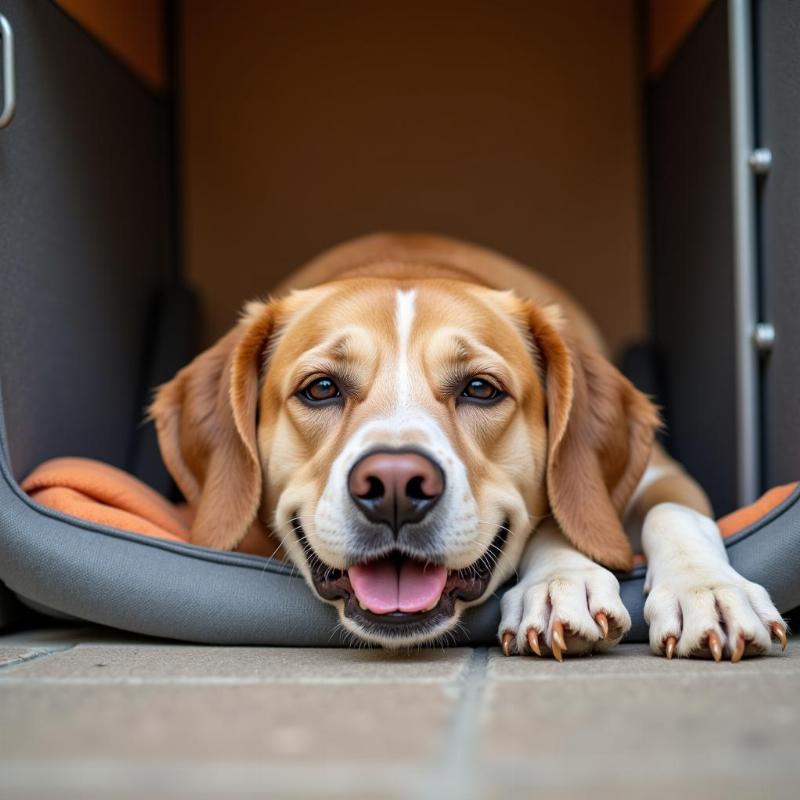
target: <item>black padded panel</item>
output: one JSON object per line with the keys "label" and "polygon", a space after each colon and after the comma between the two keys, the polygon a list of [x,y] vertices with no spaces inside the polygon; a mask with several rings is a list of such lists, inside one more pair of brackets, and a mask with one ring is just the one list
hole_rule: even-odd
{"label": "black padded panel", "polygon": [[763,366],[763,403],[765,424],[764,479],[767,485],[796,480],[800,472],[800,5],[795,0],[764,0],[756,3],[759,145],[770,148],[773,155],[773,169],[760,183],[761,234],[762,316],[776,327],[775,347]]}
{"label": "black padded panel", "polygon": [[[154,389],[174,376],[178,369],[189,363],[196,352],[195,324],[197,313],[197,300],[194,292],[179,283],[164,286],[153,298],[148,319],[145,346],[145,368],[141,389],[139,407],[144,410],[152,401]],[[154,424],[138,424],[133,433],[129,471],[167,497],[178,499],[177,489],[162,460]]]}
{"label": "black padded panel", "polygon": [[665,72],[650,85],[648,95],[649,116],[652,294],[655,341],[667,393],[662,397],[668,429],[665,444],[707,491],[718,514],[726,513],[737,506],[733,240],[727,3],[717,0],[687,39]]}
{"label": "black padded panel", "polygon": [[141,414],[143,352],[149,302],[167,269],[167,188],[165,118],[156,97],[50,1],[44,0],[0,0],[0,12],[8,19],[16,35],[18,113],[8,128],[0,131],[0,371],[11,460],[17,478],[48,457],[59,455],[87,456],[126,467],[132,431]]}

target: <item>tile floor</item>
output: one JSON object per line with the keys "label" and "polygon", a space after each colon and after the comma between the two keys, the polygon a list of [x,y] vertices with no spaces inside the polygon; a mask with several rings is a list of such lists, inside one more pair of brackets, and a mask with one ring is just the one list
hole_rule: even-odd
{"label": "tile floor", "polygon": [[737,664],[652,658],[644,645],[624,645],[613,654],[557,663],[550,660],[505,658],[495,649],[428,650],[400,655],[370,650],[205,647],[147,640],[98,629],[61,629],[0,636],[0,798],[148,798],[207,797],[444,798],[565,797],[796,798],[800,776],[800,644],[793,640],[787,653]]}

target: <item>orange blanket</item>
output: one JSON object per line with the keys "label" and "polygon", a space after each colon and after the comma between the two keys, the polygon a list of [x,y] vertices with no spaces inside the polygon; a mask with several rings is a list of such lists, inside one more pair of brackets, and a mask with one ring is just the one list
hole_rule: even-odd
{"label": "orange blanket", "polygon": [[[22,483],[22,488],[37,502],[71,516],[119,529],[167,540],[189,542],[193,514],[187,506],[173,504],[136,478],[110,465],[83,458],[57,458],[41,464]],[[753,523],[788,498],[798,484],[793,483],[771,489],[755,502],[721,518],[718,522],[723,537],[729,537]],[[284,557],[264,531],[253,530],[239,547],[239,551]]]}
{"label": "orange blanket", "polygon": [[[35,468],[21,484],[21,488],[37,502],[73,517],[135,533],[172,541],[189,542],[193,513],[187,505],[172,503],[135,477],[113,466],[89,459],[74,457],[63,457],[48,461]],[[254,526],[236,550],[255,554],[283,558],[283,552],[258,524]]]}

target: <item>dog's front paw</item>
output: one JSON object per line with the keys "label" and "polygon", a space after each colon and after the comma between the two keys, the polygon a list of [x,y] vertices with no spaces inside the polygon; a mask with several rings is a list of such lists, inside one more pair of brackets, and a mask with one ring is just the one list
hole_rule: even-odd
{"label": "dog's front paw", "polygon": [[619,584],[613,574],[598,565],[589,568],[563,570],[543,579],[525,579],[505,593],[502,600],[502,618],[498,634],[505,655],[534,653],[538,655],[550,654],[561,662],[564,653],[575,655],[607,650],[616,645],[631,626],[630,617],[619,596]]}
{"label": "dog's front paw", "polygon": [[682,576],[667,577],[654,583],[646,601],[644,615],[648,624],[651,650],[670,659],[674,654],[685,657],[712,657],[716,662],[725,657],[736,663],[744,656],[764,655],[769,652],[773,635],[786,648],[786,625],[763,587],[747,580],[725,563]]}

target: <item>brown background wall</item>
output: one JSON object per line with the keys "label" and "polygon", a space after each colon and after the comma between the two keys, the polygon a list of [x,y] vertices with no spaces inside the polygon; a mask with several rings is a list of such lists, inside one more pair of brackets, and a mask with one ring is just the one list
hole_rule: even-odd
{"label": "brown background wall", "polygon": [[497,248],[559,279],[587,305],[615,348],[644,330],[640,132],[635,12],[633,0],[571,0],[567,2],[387,2],[287,3],[239,0],[221,5],[213,0],[190,0],[182,5],[185,243],[188,278],[201,289],[205,312],[205,339],[209,342],[231,325],[243,300],[267,292],[276,279],[331,244],[379,229],[424,229],[459,236]]}
{"label": "brown background wall", "polygon": [[[283,4],[270,0],[178,0],[182,14],[183,67],[187,272],[203,297],[206,342],[229,326],[242,299],[266,292],[278,277],[331,243],[381,227],[442,230],[497,247],[557,277],[589,306],[615,348],[644,331],[638,85],[635,0],[501,3],[439,0],[435,3],[313,2]],[[61,5],[154,89],[165,89],[165,0],[57,0]],[[664,70],[677,47],[707,8],[711,0],[648,0],[647,68],[651,75]]]}

